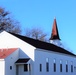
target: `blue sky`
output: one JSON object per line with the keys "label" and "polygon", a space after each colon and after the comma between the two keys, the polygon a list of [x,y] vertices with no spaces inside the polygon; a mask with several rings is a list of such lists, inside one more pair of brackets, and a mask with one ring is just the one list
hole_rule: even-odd
{"label": "blue sky", "polygon": [[0,0],[0,6],[4,7],[4,8],[10,12],[11,12],[11,13],[14,18],[15,19],[19,21],[20,22],[23,29],[24,30],[26,28],[36,27],[40,28],[50,36],[53,23],[54,17],[56,17],[58,28],[60,36],[60,37],[65,44],[67,46],[74,52],[76,53],[76,45],[75,47],[76,43],[76,0]]}

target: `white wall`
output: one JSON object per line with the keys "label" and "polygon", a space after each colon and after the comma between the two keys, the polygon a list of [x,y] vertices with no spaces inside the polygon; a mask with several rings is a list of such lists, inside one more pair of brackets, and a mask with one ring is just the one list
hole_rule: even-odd
{"label": "white wall", "polygon": [[5,61],[2,59],[0,59],[0,75],[5,75]]}
{"label": "white wall", "polygon": [[31,70],[32,71],[24,71],[24,64],[26,63],[22,64],[18,64],[18,71],[19,73],[17,74],[22,75],[34,75],[33,72],[34,72],[33,65],[33,61],[31,59],[25,64],[30,64]]}
{"label": "white wall", "polygon": [[21,48],[19,49],[24,50],[22,51],[26,53],[26,55],[28,55],[33,61],[34,59],[34,49],[36,48],[31,45],[16,37],[12,35],[11,34],[4,31],[5,32],[0,33],[0,48]]}
{"label": "white wall", "polygon": [[[18,38],[4,31],[5,32],[0,33],[0,43],[1,41],[0,45],[0,49],[3,48],[20,48],[21,49],[19,53],[19,58],[25,58],[23,57],[29,58],[27,57],[31,58],[31,64],[33,65],[34,57],[34,53],[35,47],[33,47],[33,46]],[[11,63],[7,64],[6,68],[8,65],[11,66],[8,64],[12,64],[11,65],[15,62],[13,60],[13,62],[9,60],[12,58],[7,59],[10,61],[6,61],[6,63],[10,62]],[[33,69],[32,70],[31,74],[33,75]],[[15,54],[14,57],[15,58],[16,58]],[[9,72],[10,74],[11,72],[12,71]],[[31,67],[33,68],[33,66]],[[5,71],[7,72],[9,71]],[[22,50],[22,51],[21,52],[21,50]],[[14,60],[15,60],[15,59],[14,58]],[[9,68],[9,67],[8,66],[8,68]],[[13,69],[13,71],[14,71],[14,70]]]}
{"label": "white wall", "polygon": [[24,64],[20,64],[22,65],[19,65],[19,75],[29,75],[31,73],[29,71],[25,72],[24,69]]}
{"label": "white wall", "polygon": [[[16,75],[16,66],[15,62],[19,59],[19,50],[16,50],[15,52],[10,55],[6,58],[5,59],[5,73],[4,71],[5,75]],[[10,70],[10,66],[12,66],[12,70]]]}
{"label": "white wall", "polygon": [[[17,50],[6,58],[5,61],[5,67],[6,71],[5,72],[4,71],[5,75],[16,75],[16,69],[17,71],[16,66],[17,64],[14,63],[20,58],[27,58],[27,55],[20,49]],[[31,67],[31,72],[27,71],[29,72],[24,72],[24,64],[18,64],[18,71],[19,73],[17,74],[22,75],[33,75],[33,67]],[[31,66],[33,66],[33,59],[32,61],[31,59],[27,62],[30,63]],[[10,70],[10,66],[12,66],[12,70]]]}
{"label": "white wall", "polygon": [[[23,64],[18,64],[18,71],[19,73],[17,74],[22,75],[33,75],[33,70],[34,72],[33,67],[33,63],[34,61],[30,59],[26,64],[30,64],[31,68],[31,71],[29,71],[25,72],[24,70],[24,66],[25,62],[24,64],[22,63]],[[20,49],[19,50],[19,58],[29,58],[27,54],[25,52]]]}
{"label": "white wall", "polygon": [[23,50],[19,50],[19,58],[29,58],[29,57]]}
{"label": "white wall", "polygon": [[[76,66],[76,58],[75,57],[64,54],[59,53],[55,52],[57,53],[50,51],[45,51],[47,50],[44,51],[40,49],[36,49],[38,50],[35,50],[35,59],[34,68],[35,72],[34,70],[34,75],[75,75],[76,74],[75,69],[73,73],[71,71],[71,67],[70,69],[71,64],[71,60],[73,62],[73,66]],[[49,72],[46,72],[46,58],[50,59],[49,60]],[[57,66],[56,64],[57,69],[56,72],[53,71],[54,67],[53,68],[54,59],[56,59],[56,62]],[[68,67],[69,65],[68,70],[69,70],[66,74],[66,69],[65,64],[66,66],[66,61],[68,61]],[[60,60],[62,60],[62,72],[60,72]],[[39,67],[40,69],[39,64],[42,64],[42,72],[40,72]]]}
{"label": "white wall", "polygon": [[[29,44],[21,40],[10,34],[6,32],[2,32],[0,35],[0,48],[20,48],[21,49],[20,52],[18,51],[15,52],[4,60],[7,62],[5,62],[6,64],[5,63],[6,66],[3,66],[1,68],[3,67],[4,70],[4,67],[5,67],[6,70],[7,71],[3,70],[1,70],[6,72],[1,72],[3,73],[6,73],[6,75],[16,75],[16,67],[15,62],[20,56],[20,58],[27,57],[31,58],[32,60],[31,59],[32,70],[30,75],[43,75],[41,74],[48,75],[58,75],[56,74],[61,75],[75,75],[76,74],[75,70],[73,73],[71,73],[70,68],[71,61],[73,61],[73,64],[76,68],[76,58],[68,55],[64,55],[60,53],[56,53],[51,51],[45,51],[47,50],[44,51],[40,49],[35,50],[36,48]],[[49,58],[49,72],[46,72],[46,58]],[[55,72],[53,71],[53,67],[54,59],[56,59],[57,69],[57,71]],[[66,73],[65,68],[65,67],[66,61],[68,61],[69,69],[68,67],[69,71],[68,73]],[[59,70],[60,66],[59,68],[60,64],[60,60],[62,60],[63,68],[63,70],[60,74],[60,68]],[[39,64],[42,64],[42,72],[39,71]],[[12,66],[12,70],[10,70],[10,66]],[[4,64],[4,62],[0,62],[0,63]],[[0,75],[4,75],[5,74],[0,74]],[[35,56],[35,61],[34,59]],[[21,55],[18,55],[19,54]]]}

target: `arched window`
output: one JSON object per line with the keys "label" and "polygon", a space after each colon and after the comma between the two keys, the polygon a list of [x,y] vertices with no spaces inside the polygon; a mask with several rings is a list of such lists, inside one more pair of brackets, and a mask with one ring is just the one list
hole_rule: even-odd
{"label": "arched window", "polygon": [[68,61],[66,61],[66,72],[68,72]]}
{"label": "arched window", "polygon": [[46,71],[49,72],[49,58],[46,58]]}
{"label": "arched window", "polygon": [[54,57],[54,65],[53,63],[54,68],[54,72],[56,72],[56,59]]}
{"label": "arched window", "polygon": [[60,72],[62,72],[62,60],[60,60]]}
{"label": "arched window", "polygon": [[71,72],[73,72],[73,62],[71,60]]}

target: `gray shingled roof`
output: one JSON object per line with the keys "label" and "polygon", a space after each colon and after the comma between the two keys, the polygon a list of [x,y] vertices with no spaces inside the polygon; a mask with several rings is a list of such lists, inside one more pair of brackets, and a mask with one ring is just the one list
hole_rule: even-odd
{"label": "gray shingled roof", "polygon": [[62,48],[50,43],[44,42],[34,39],[17,34],[11,33],[9,33],[24,41],[28,43],[37,48],[44,49],[45,50],[57,52],[71,55],[76,56],[76,55],[75,55],[67,50]]}

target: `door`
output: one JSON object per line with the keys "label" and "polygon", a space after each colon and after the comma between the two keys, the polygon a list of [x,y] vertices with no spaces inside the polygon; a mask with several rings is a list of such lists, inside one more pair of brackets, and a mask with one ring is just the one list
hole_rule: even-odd
{"label": "door", "polygon": [[20,66],[16,65],[16,75],[19,75],[19,67]]}

